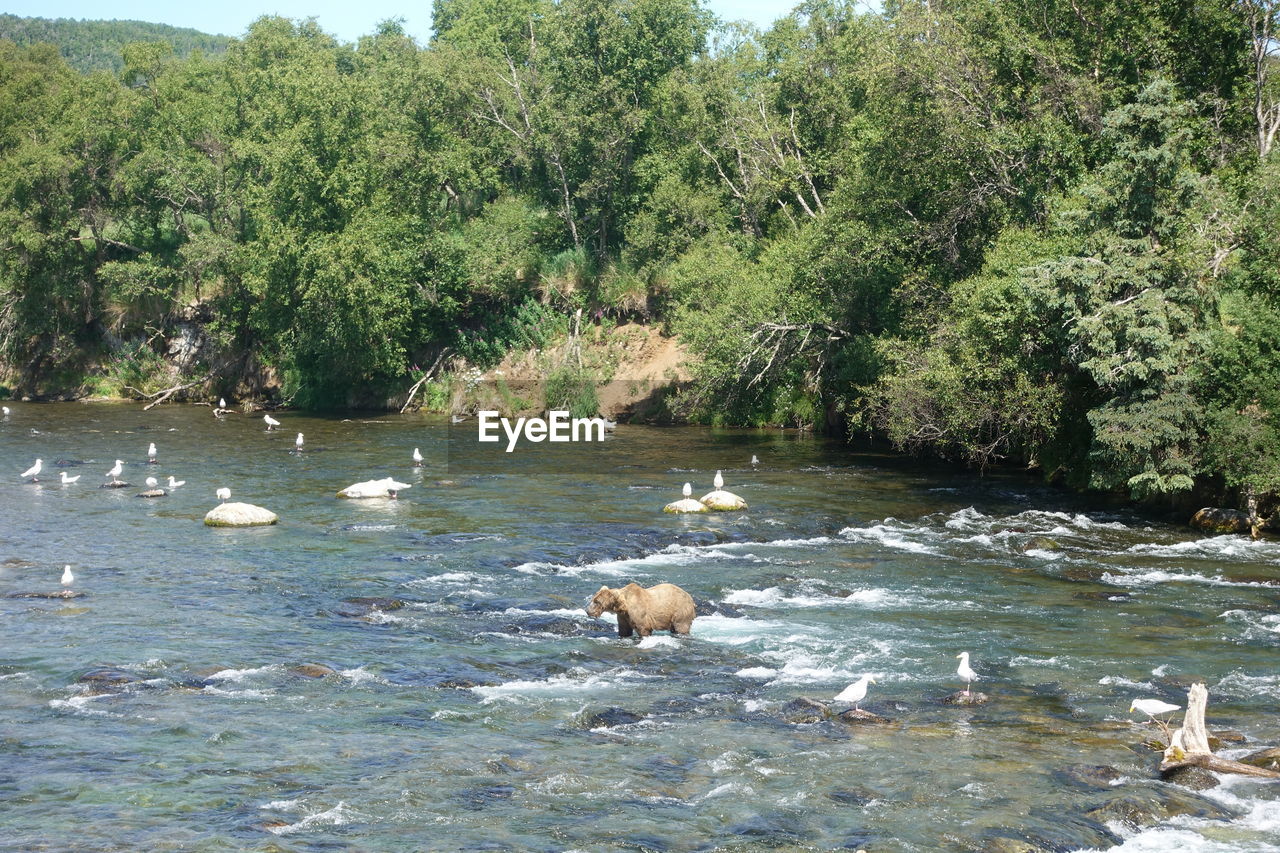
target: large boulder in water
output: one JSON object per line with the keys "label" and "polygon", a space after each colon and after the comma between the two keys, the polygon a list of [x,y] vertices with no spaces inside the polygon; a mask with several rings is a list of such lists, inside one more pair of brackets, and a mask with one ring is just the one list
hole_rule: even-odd
{"label": "large boulder in water", "polygon": [[715,511],[728,511],[746,509],[747,505],[746,501],[735,494],[721,489],[717,489],[703,496],[700,500],[708,509]]}
{"label": "large boulder in water", "polygon": [[1191,527],[1221,534],[1246,533],[1250,531],[1251,527],[1248,515],[1237,510],[1211,507],[1205,507],[1196,512],[1190,522]]}
{"label": "large boulder in water", "polygon": [[663,511],[667,513],[704,513],[708,511],[707,505],[691,498],[683,498],[683,499],[672,502],[663,507]]}
{"label": "large boulder in water", "polygon": [[246,503],[233,502],[221,504],[208,512],[205,517],[204,522],[207,526],[234,527],[268,525],[277,524],[278,516],[267,509]]}
{"label": "large boulder in water", "polygon": [[396,497],[399,490],[409,489],[412,485],[399,482],[390,477],[380,479],[360,482],[351,485],[337,492],[337,497],[351,499]]}

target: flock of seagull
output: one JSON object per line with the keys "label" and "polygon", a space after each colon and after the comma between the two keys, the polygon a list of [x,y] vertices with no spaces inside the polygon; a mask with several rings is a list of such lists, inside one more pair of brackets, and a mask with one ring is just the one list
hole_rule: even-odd
{"label": "flock of seagull", "polygon": [[[1180,710],[1180,706],[1155,699],[1134,699],[1129,708],[1129,714],[1136,710],[1145,714],[1168,734],[1168,720],[1161,720],[1156,716]],[[869,685],[877,683],[872,675],[865,674],[836,695],[832,701],[852,705],[850,710],[859,711],[858,705],[867,695]],[[964,697],[971,696],[971,682],[981,679],[970,664],[970,653],[966,651],[956,655],[960,662],[955,673],[965,682]],[[43,463],[38,457],[32,466],[21,474],[22,479],[37,482]],[[125,463],[118,459],[105,475],[112,481],[106,485],[117,485]],[[70,565],[65,565],[60,584],[69,589],[75,580]],[[274,431],[282,422],[265,413],[263,420],[268,432]],[[231,498],[230,488],[219,487],[214,494],[223,504]],[[147,448],[148,464],[157,464],[157,448],[153,441]],[[221,399],[213,414],[221,419],[228,411],[225,399]],[[60,475],[62,485],[70,485],[79,480],[81,475],[70,477],[64,470]],[[168,488],[171,492],[187,482],[168,475]],[[414,467],[421,467],[424,460],[419,448],[415,447],[412,452]],[[295,441],[295,452],[303,452],[305,443],[303,432],[298,432]],[[721,473],[717,470],[713,483],[716,489],[724,487]],[[145,481],[148,488],[157,488],[158,482],[155,477],[147,477]],[[7,420],[11,412],[7,406],[0,408],[0,416]],[[685,497],[691,496],[691,484],[685,483],[682,490]],[[753,455],[750,463],[754,469],[759,465],[758,457]]]}

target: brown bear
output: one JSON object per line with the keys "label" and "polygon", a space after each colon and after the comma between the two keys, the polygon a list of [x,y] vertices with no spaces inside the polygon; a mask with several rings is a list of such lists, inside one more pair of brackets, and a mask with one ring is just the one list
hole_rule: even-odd
{"label": "brown bear", "polygon": [[618,633],[620,637],[631,637],[633,630],[641,637],[648,637],[656,630],[669,630],[674,634],[688,634],[696,614],[694,602],[690,595],[678,586],[668,583],[662,583],[646,589],[633,582],[616,590],[603,585],[595,595],[586,609],[589,616],[596,618],[606,611],[617,614]]}

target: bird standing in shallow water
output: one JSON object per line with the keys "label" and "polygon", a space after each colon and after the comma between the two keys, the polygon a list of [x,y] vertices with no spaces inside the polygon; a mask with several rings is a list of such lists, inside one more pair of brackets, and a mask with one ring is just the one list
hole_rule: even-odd
{"label": "bird standing in shallow water", "polygon": [[414,467],[421,467],[423,462],[423,457],[419,449],[415,447],[413,451],[412,458],[414,462]]}
{"label": "bird standing in shallow water", "polygon": [[753,468],[757,467],[759,465],[759,461],[757,456],[753,454],[751,460],[751,464]]}
{"label": "bird standing in shallow water", "polygon": [[75,483],[79,479],[81,475],[77,475],[73,477],[69,476],[65,471],[60,471],[61,485],[67,485]]}
{"label": "bird standing in shallow water", "polygon": [[834,697],[834,702],[845,702],[852,703],[854,711],[858,710],[858,703],[866,697],[868,684],[872,684],[876,683],[874,679],[871,675],[863,675],[859,680],[851,684],[840,693]]}
{"label": "bird standing in shallow water", "polygon": [[295,440],[295,452],[302,452],[304,448],[304,437],[303,433],[299,432]]}
{"label": "bird standing in shallow water", "polygon": [[154,464],[157,462],[157,450],[156,446],[153,442],[149,444],[148,451],[148,464]]}
{"label": "bird standing in shallow water", "polygon": [[42,467],[42,460],[38,458],[35,461],[34,465],[21,475],[23,479],[30,478],[32,482],[38,482],[38,475]]}
{"label": "bird standing in shallow water", "polygon": [[264,415],[264,421],[267,427],[267,431],[273,431],[275,427],[279,426],[280,422],[269,415]]}
{"label": "bird standing in shallow water", "polygon": [[171,474],[168,478],[168,487],[171,491],[183,485],[185,485],[185,481],[176,480]]}
{"label": "bird standing in shallow water", "polygon": [[970,684],[973,680],[977,680],[978,676],[969,663],[969,654],[966,650],[957,656],[961,661],[957,669],[957,674],[966,681],[965,695],[970,696]]}

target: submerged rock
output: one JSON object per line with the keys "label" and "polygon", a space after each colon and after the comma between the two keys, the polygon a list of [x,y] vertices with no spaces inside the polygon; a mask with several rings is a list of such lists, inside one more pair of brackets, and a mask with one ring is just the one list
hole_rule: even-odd
{"label": "submerged rock", "polygon": [[747,509],[747,504],[744,499],[730,492],[722,490],[715,490],[703,496],[699,501],[709,509],[715,511],[729,511]]}
{"label": "submerged rock", "polygon": [[226,527],[233,527],[271,525],[278,523],[278,516],[274,513],[261,507],[244,503],[235,502],[221,504],[208,512],[205,517],[204,522],[207,526]]}
{"label": "submerged rock", "polygon": [[982,705],[989,702],[990,698],[987,694],[975,691],[966,694],[965,691],[958,691],[945,697],[941,700],[943,704],[950,705]]}
{"label": "submerged rock", "polygon": [[1105,765],[1087,765],[1081,764],[1071,766],[1055,771],[1054,775],[1059,779],[1070,784],[1085,788],[1102,789],[1110,789],[1113,782],[1123,777],[1123,773],[1117,768]]}
{"label": "submerged rock", "polygon": [[1205,507],[1196,512],[1190,521],[1190,526],[1199,529],[1217,533],[1248,533],[1251,528],[1248,515],[1238,510],[1210,507]]}
{"label": "submerged rock", "polygon": [[104,667],[88,671],[76,680],[81,683],[97,685],[119,685],[137,682],[141,680],[139,676],[114,668]]}
{"label": "submerged rock", "polygon": [[708,511],[708,506],[702,502],[689,498],[683,498],[683,499],[672,502],[664,506],[663,511],[667,513],[704,513]]}
{"label": "submerged rock", "polygon": [[830,710],[826,704],[807,697],[800,697],[790,701],[780,709],[780,714],[787,722],[795,724],[803,724],[823,721],[830,716]]}
{"label": "submerged rock", "polygon": [[303,677],[316,679],[338,675],[337,671],[327,666],[316,664],[303,664],[294,667],[290,670],[292,673]]}
{"label": "submerged rock", "polygon": [[1275,747],[1257,751],[1239,759],[1242,763],[1269,770],[1280,771],[1280,747]]}
{"label": "submerged rock", "polygon": [[155,498],[167,496],[168,493],[162,489],[150,489],[137,494],[136,497],[143,498]]}
{"label": "submerged rock", "polygon": [[1103,824],[1115,821],[1135,828],[1149,827],[1180,815],[1213,820],[1228,820],[1237,816],[1235,812],[1201,795],[1173,786],[1162,786],[1158,789],[1127,793],[1085,812],[1085,817]]}
{"label": "submerged rock", "polygon": [[1218,786],[1220,782],[1215,774],[1201,767],[1189,766],[1183,766],[1168,771],[1162,774],[1162,778],[1166,781],[1196,791],[1209,789]]}
{"label": "submerged rock", "polygon": [[100,486],[100,488],[109,489],[117,489],[130,487],[131,484],[121,481],[113,481],[115,482],[106,483]]}
{"label": "submerged rock", "polygon": [[617,707],[611,707],[586,717],[582,726],[587,729],[607,728],[636,723],[644,719],[643,715]]}
{"label": "submerged rock", "polygon": [[87,594],[83,592],[78,592],[68,589],[64,589],[52,592],[28,592],[12,593],[8,595],[9,598],[18,599],[71,599],[83,596]]}
{"label": "submerged rock", "polygon": [[891,721],[887,718],[863,709],[849,709],[837,715],[838,719],[843,722],[849,724],[886,724]]}
{"label": "submerged rock", "polygon": [[334,609],[335,613],[340,616],[352,618],[364,617],[375,611],[385,612],[399,610],[406,606],[405,602],[399,599],[386,597],[357,597],[345,600]]}

